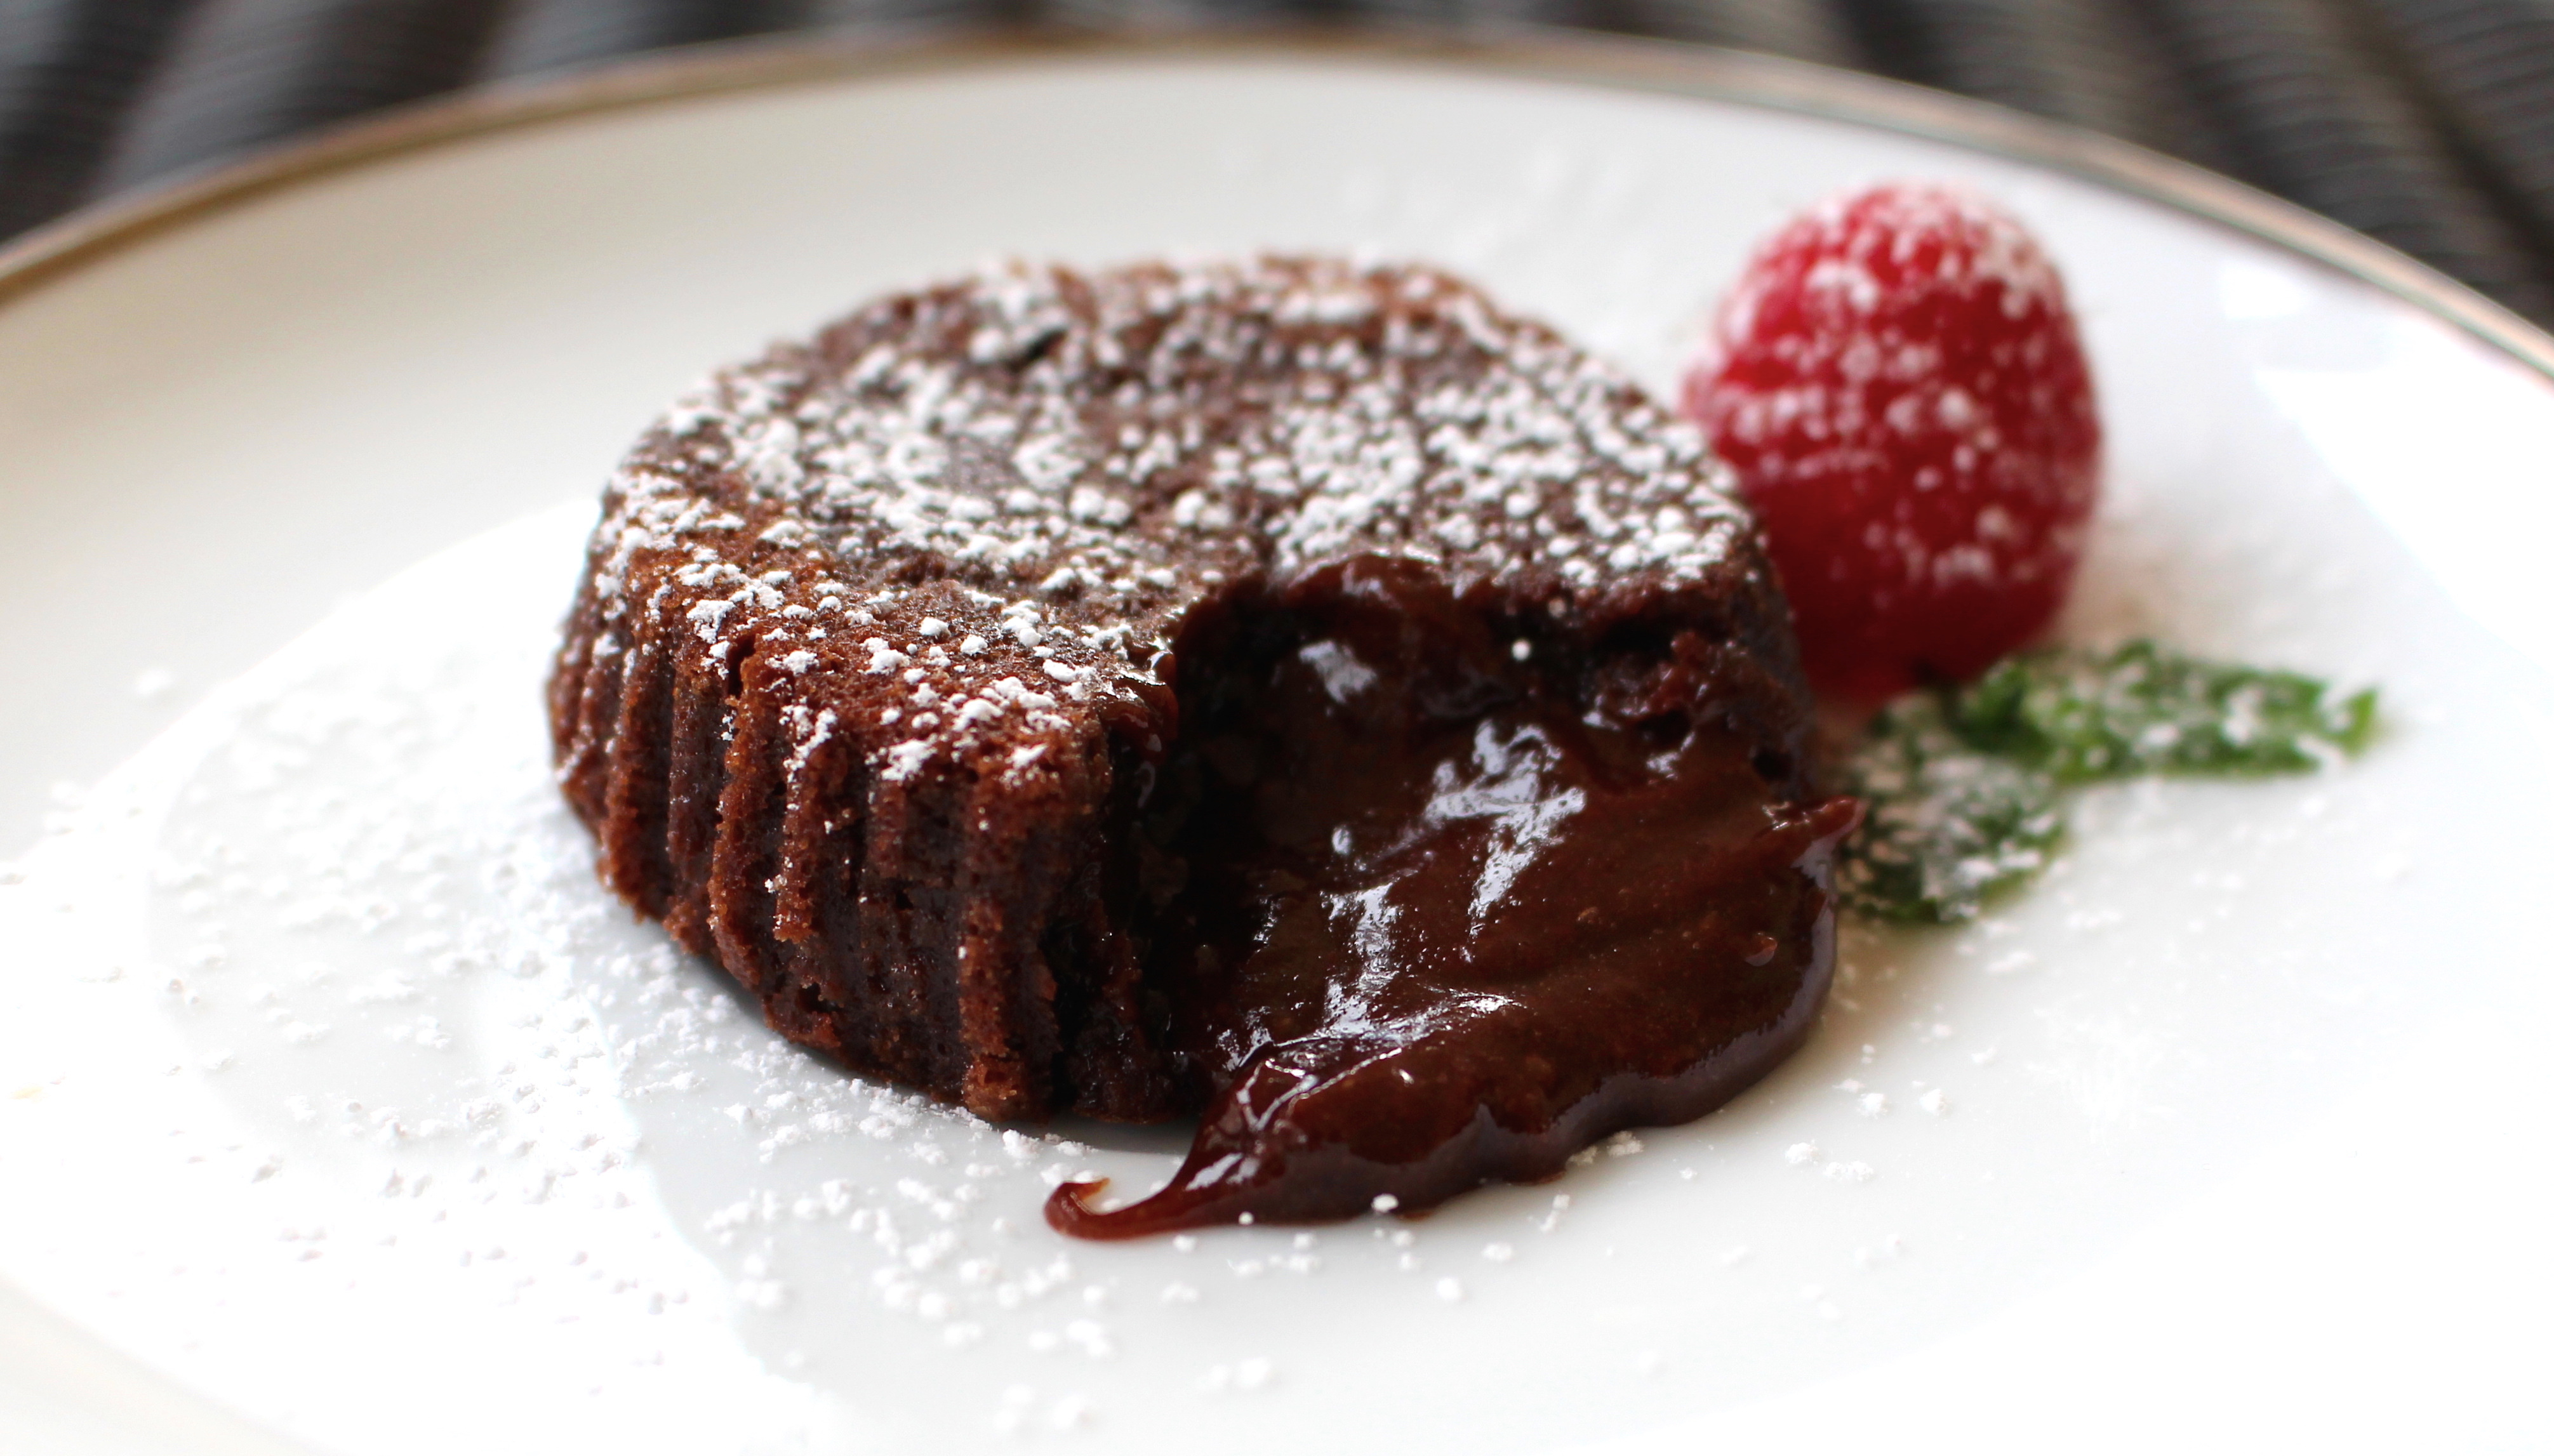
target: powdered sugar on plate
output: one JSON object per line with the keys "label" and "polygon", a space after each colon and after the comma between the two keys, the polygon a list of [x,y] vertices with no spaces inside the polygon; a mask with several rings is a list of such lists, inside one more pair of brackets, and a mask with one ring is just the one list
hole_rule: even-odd
{"label": "powdered sugar on plate", "polygon": [[[1415,1381],[1530,1422],[1579,1407],[1625,1429],[1811,1368],[1841,1368],[2079,1262],[2112,1229],[2195,1175],[2192,1149],[2259,1137],[2418,1002],[2369,952],[2402,922],[2333,903],[2329,882],[2419,901],[2437,828],[2412,811],[2428,750],[2412,735],[2347,773],[2288,785],[2133,785],[2087,797],[2077,838],[2040,888],[1957,933],[1848,936],[1834,1001],[1814,1043],[1763,1086],[1702,1123],[1616,1138],[1551,1187],[1484,1190],[1418,1224],[1386,1214],[1320,1230],[1245,1228],[1119,1246],[1070,1244],[1037,1218],[1052,1184],[1097,1171],[1138,1189],[1169,1174],[1186,1139],[1175,1130],[999,1127],[846,1074],[768,1034],[717,971],[684,957],[594,883],[591,844],[556,798],[537,693],[586,517],[564,509],[460,547],[381,589],[212,700],[107,784],[65,801],[54,835],[0,886],[0,924],[40,970],[10,984],[0,1153],[53,1197],[11,1201],[0,1227],[38,1290],[181,1379],[317,1442],[360,1453],[575,1445],[694,1452],[1160,1438],[1248,1405],[1240,1449],[1279,1449],[1323,1429],[1323,1411]],[[373,1416],[386,1390],[427,1385],[469,1398],[388,1429]],[[2095,1194],[2070,1173],[2088,1139],[2135,1177]],[[2171,525],[2121,521],[2132,544]]]}

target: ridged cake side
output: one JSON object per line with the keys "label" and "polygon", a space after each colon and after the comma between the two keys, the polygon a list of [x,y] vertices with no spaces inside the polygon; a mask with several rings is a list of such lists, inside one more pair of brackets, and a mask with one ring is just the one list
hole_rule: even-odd
{"label": "ridged cake side", "polygon": [[[947,760],[896,773],[849,734],[799,729],[820,715],[778,654],[742,649],[737,667],[705,658],[689,625],[662,607],[618,632],[605,631],[596,592],[582,593],[552,687],[552,717],[566,797],[597,837],[602,878],[640,913],[660,920],[687,950],[717,961],[759,999],[774,1029],[859,1070],[921,1089],[993,1119],[1044,1116],[1066,1101],[1137,1121],[1165,1115],[1167,1090],[1135,1014],[1133,952],[1109,927],[1100,891],[1101,824],[1111,779],[1103,742],[1040,743],[1036,772],[987,772]],[[1060,1057],[1073,1094],[1058,1097]]]}

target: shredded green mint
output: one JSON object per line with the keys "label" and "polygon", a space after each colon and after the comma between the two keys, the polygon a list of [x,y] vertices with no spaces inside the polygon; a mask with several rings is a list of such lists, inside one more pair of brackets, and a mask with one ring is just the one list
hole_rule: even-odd
{"label": "shredded green mint", "polygon": [[1842,787],[1867,803],[1867,823],[1844,847],[1837,876],[1847,905],[1878,920],[1952,924],[1976,917],[1989,897],[2028,879],[2043,867],[2064,832],[2063,786],[2149,774],[2256,775],[2313,770],[2360,752],[2375,734],[2377,712],[2374,689],[2334,698],[2326,684],[2304,675],[2199,660],[2140,639],[2108,653],[2058,647],[2009,657],[1970,686],[1914,693],[1881,712],[1844,769]]}
{"label": "shredded green mint", "polygon": [[2163,773],[2266,774],[2309,770],[2360,751],[2375,731],[2376,695],[2372,689],[2329,701],[2327,684],[2296,673],[2201,661],[2139,639],[2106,654],[2060,648],[2016,655],[1952,695],[1946,709],[1962,738],[1982,750],[2041,766],[2067,784]]}
{"label": "shredded green mint", "polygon": [[1975,917],[1987,895],[2030,878],[2041,867],[2064,831],[2058,784],[2051,774],[1978,749],[1950,729],[1937,695],[1925,693],[1906,698],[1881,714],[1846,769],[1844,790],[1865,801],[1867,819],[1844,848],[1837,875],[1847,905],[1882,920],[1948,924]]}

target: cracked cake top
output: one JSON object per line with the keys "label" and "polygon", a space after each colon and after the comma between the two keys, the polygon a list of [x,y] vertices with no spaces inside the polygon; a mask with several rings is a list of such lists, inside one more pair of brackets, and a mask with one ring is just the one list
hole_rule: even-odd
{"label": "cracked cake top", "polygon": [[1762,586],[1750,519],[1698,435],[1629,382],[1541,326],[1504,316],[1468,284],[1427,268],[1265,258],[1086,273],[1020,264],[878,301],[822,332],[705,380],[644,436],[611,482],[594,545],[592,601],[605,641],[627,644],[633,613],[678,611],[703,653],[736,673],[750,654],[792,676],[862,682],[861,692],[805,694],[791,724],[803,753],[836,732],[858,736],[896,778],[997,736],[1026,766],[1046,733],[1158,688],[1178,616],[1223,583],[1369,551],[1438,562],[1455,584],[1490,581],[1559,603],[1608,591]]}

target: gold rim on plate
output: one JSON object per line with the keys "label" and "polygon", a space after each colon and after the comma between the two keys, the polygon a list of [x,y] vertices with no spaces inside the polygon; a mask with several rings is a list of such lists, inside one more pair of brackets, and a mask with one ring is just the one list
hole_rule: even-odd
{"label": "gold rim on plate", "polygon": [[75,212],[0,249],[0,305],[135,244],[277,190],[384,160],[487,136],[631,108],[753,90],[1009,67],[1210,60],[1450,70],[1713,100],[1859,124],[1942,142],[2089,180],[2264,240],[2357,279],[2436,316],[2554,380],[2554,336],[2436,270],[2317,214],[2233,180],[2106,136],[1925,88],[1822,66],[1673,42],[1634,40],[1515,26],[1441,30],[1288,28],[1152,36],[1014,31],[871,42],[797,38],[687,48],[550,80],[500,84],[386,112],[224,167]]}

